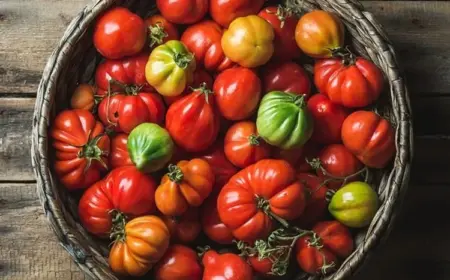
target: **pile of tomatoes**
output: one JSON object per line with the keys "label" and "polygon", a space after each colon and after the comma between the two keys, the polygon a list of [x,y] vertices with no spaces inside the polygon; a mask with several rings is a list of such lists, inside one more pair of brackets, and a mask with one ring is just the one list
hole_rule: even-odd
{"label": "pile of tomatoes", "polygon": [[[394,130],[390,123],[369,109],[383,92],[383,74],[371,61],[353,54],[344,44],[344,26],[335,14],[317,10],[299,16],[285,7],[263,7],[264,0],[191,0],[187,1],[157,0],[160,14],[143,19],[125,8],[115,7],[102,14],[96,22],[93,34],[94,45],[104,59],[96,69],[94,85],[82,84],[73,92],[69,109],[60,112],[53,121],[50,132],[55,153],[54,170],[59,180],[68,190],[83,193],[79,202],[79,221],[90,234],[113,241],[109,257],[110,268],[119,275],[138,276],[153,274],[157,280],[198,279],[211,280],[216,279],[247,280],[256,275],[275,277],[300,269],[309,274],[330,274],[354,250],[351,229],[368,226],[378,209],[378,195],[367,182],[369,169],[380,169],[389,165],[395,153]],[[303,56],[314,60],[313,85],[308,74],[298,62]],[[315,86],[319,93],[312,95]]]}

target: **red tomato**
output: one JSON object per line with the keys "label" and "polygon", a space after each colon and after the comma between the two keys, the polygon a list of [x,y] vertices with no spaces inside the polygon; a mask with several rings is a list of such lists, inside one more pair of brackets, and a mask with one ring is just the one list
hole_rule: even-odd
{"label": "red tomato", "polygon": [[55,171],[59,179],[64,186],[70,190],[86,188],[101,179],[103,173],[107,171],[108,161],[108,155],[110,148],[110,139],[104,132],[103,126],[100,122],[96,121],[93,115],[89,111],[80,109],[73,109],[64,111],[58,114],[53,123],[50,133],[53,140],[52,145],[55,150],[56,160],[54,164]]}
{"label": "red tomato", "polygon": [[123,133],[121,133],[111,138],[111,150],[109,158],[111,167],[115,168],[123,166],[132,166],[134,165],[129,156],[128,150],[127,149],[127,145],[128,135]]}
{"label": "red tomato", "polygon": [[196,89],[201,87],[202,83],[205,83],[207,88],[212,88],[213,86],[213,79],[209,73],[202,69],[197,69],[194,73],[193,82],[190,86],[186,88],[185,92],[180,95],[176,96],[163,96],[163,98],[168,106],[172,104],[176,101],[182,98],[187,94],[191,93],[192,92],[192,88]]}
{"label": "red tomato", "polygon": [[295,166],[297,171],[302,172],[306,172],[313,171],[312,167],[311,166],[306,160],[310,161],[317,157],[322,148],[319,144],[315,143],[316,142],[308,141],[303,148],[303,152],[301,157],[299,161],[293,166]]}
{"label": "red tomato", "polygon": [[118,215],[124,215],[130,219],[154,212],[155,208],[154,196],[156,187],[156,183],[154,182],[153,178],[140,172],[133,166],[127,166],[114,169],[109,173],[107,177],[93,185],[85,192],[80,200],[78,207],[78,212],[80,220],[84,228],[91,233],[100,237],[108,237],[112,229],[114,218]]}
{"label": "red tomato", "polygon": [[146,42],[147,28],[142,19],[137,15],[122,7],[116,7],[105,12],[97,21],[94,28],[93,42],[95,47],[101,55],[109,59],[118,59],[127,56],[131,56],[140,52],[143,48]]}
{"label": "red tomato", "polygon": [[253,279],[253,275],[252,270],[248,263],[243,260],[242,258],[237,255],[231,253],[219,254],[212,250],[205,252],[202,260],[204,268],[203,280],[214,280],[218,279],[223,280],[249,280]]}
{"label": "red tomato", "polygon": [[272,6],[263,9],[259,12],[258,16],[262,17],[271,24],[274,30],[275,36],[274,42],[275,48],[273,59],[276,61],[287,61],[300,57],[301,52],[297,45],[295,38],[295,32],[298,19],[296,16],[286,9],[281,6],[276,7]]}
{"label": "red tomato", "polygon": [[194,54],[197,65],[202,66],[209,71],[216,71],[220,72],[231,67],[234,63],[227,57],[225,55],[222,49],[221,41],[223,30],[218,24],[211,20],[208,20],[189,26],[183,34],[181,40],[189,50]]}
{"label": "red tomato", "polygon": [[155,280],[202,280],[202,269],[197,259],[197,255],[195,251],[188,247],[181,245],[171,245],[168,249],[163,257],[154,268]]}
{"label": "red tomato", "polygon": [[201,230],[201,224],[200,222],[198,208],[189,208],[185,213],[180,216],[176,217],[163,216],[162,219],[167,226],[170,232],[172,240],[176,242],[184,243],[188,243],[192,242],[196,239],[199,234]]}
{"label": "red tomato", "polygon": [[224,27],[228,27],[228,26],[234,19],[258,13],[261,9],[265,1],[263,0],[210,0],[210,14],[214,21],[218,23]]}
{"label": "red tomato", "polygon": [[272,270],[273,263],[269,258],[261,259],[260,261],[259,257],[255,256],[248,258],[248,262],[249,262],[254,271],[266,277],[269,277]]}
{"label": "red tomato", "polygon": [[319,178],[319,177],[309,173],[298,173],[297,177],[305,186],[308,193],[309,193],[306,207],[302,215],[296,222],[301,228],[309,228],[320,220],[326,215],[327,211],[328,203],[326,197],[328,189],[326,185],[323,185],[323,179]]}
{"label": "red tomato", "polygon": [[251,243],[258,239],[266,238],[272,229],[272,218],[290,220],[298,218],[302,213],[306,203],[306,199],[304,185],[296,180],[295,172],[288,162],[282,160],[264,159],[242,170],[232,177],[220,192],[217,202],[217,206],[220,218],[225,225],[232,230],[234,236],[238,239],[246,242]]}
{"label": "red tomato", "polygon": [[345,146],[362,162],[366,165],[373,168],[384,168],[391,160],[395,154],[395,137],[394,130],[388,121],[373,112],[367,111],[357,111],[348,116],[342,127],[342,139]]}
{"label": "red tomato", "polygon": [[200,21],[206,14],[208,10],[209,4],[209,0],[157,0],[156,3],[159,10],[164,17],[171,22],[179,24],[191,24]]}
{"label": "red tomato", "polygon": [[303,155],[303,147],[295,148],[287,150],[281,149],[277,147],[274,146],[272,149],[272,154],[271,152],[272,157],[276,159],[280,159],[284,160],[288,162],[294,167],[296,166],[298,162],[302,159]]}
{"label": "red tomato", "polygon": [[341,131],[342,125],[345,119],[348,115],[344,107],[334,103],[332,103],[328,97],[322,94],[317,94],[308,99],[308,108],[312,115],[314,123],[314,127],[319,129],[315,129],[312,136],[312,140],[322,144],[332,144],[341,142]]}
{"label": "red tomato", "polygon": [[308,76],[303,68],[297,64],[293,62],[288,62],[280,64],[273,64],[267,67],[263,74],[264,88],[266,93],[273,91],[281,91],[288,92],[300,95],[303,94],[309,95],[310,93],[311,85]]}
{"label": "red tomato", "polygon": [[169,109],[166,116],[166,128],[177,145],[189,152],[199,152],[205,150],[214,143],[218,135],[220,124],[220,117],[216,110],[214,100],[211,96],[212,92],[204,85],[200,88],[195,90],[181,99],[172,104]]}
{"label": "red tomato", "polygon": [[210,239],[220,244],[232,244],[234,238],[230,229],[225,226],[220,219],[217,209],[217,195],[211,195],[206,201],[203,206],[201,214],[201,219],[203,231],[208,237]]}
{"label": "red tomato", "polygon": [[228,69],[218,75],[214,83],[214,89],[215,97],[220,113],[227,119],[235,121],[239,120],[243,120],[251,116],[256,110],[261,97],[261,82],[255,72],[247,68],[239,67]]}
{"label": "red tomato", "polygon": [[316,86],[320,92],[327,95],[332,102],[351,108],[365,107],[377,100],[383,88],[383,74],[377,66],[364,58],[359,57],[348,62],[344,59],[336,58],[327,59],[319,61],[315,64],[314,71],[314,78]]}
{"label": "red tomato", "polygon": [[176,26],[172,23],[168,21],[161,15],[157,14],[150,17],[145,20],[147,26],[149,31],[150,45],[151,48],[158,46],[171,40],[179,40],[179,34]]}

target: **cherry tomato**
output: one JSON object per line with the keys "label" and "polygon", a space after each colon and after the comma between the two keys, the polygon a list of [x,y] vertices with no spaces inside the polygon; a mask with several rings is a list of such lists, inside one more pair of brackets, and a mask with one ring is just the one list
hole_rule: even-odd
{"label": "cherry tomato", "polygon": [[231,253],[219,254],[212,250],[205,252],[202,260],[204,268],[203,280],[214,280],[218,279],[225,280],[249,280],[253,279],[253,274],[250,265],[237,255]]}
{"label": "cherry tomato", "polygon": [[309,95],[310,93],[311,85],[308,76],[303,68],[297,64],[293,62],[285,62],[287,63],[276,64],[272,64],[266,68],[263,74],[264,89],[267,93],[273,91],[281,91],[288,92],[300,95],[304,94]]}
{"label": "cherry tomato", "polygon": [[88,84],[80,84],[75,90],[71,98],[71,108],[76,109],[80,109],[87,110],[92,112],[98,102],[98,99],[96,99],[96,89],[95,87]]}
{"label": "cherry tomato", "polygon": [[206,14],[208,10],[209,6],[209,0],[157,0],[156,3],[159,10],[164,17],[171,22],[179,24],[192,24],[201,20]]}
{"label": "cherry tomato", "polygon": [[308,196],[306,207],[302,215],[295,223],[302,228],[309,228],[319,221],[326,215],[328,203],[326,199],[327,194],[328,190],[327,185],[323,185],[323,179],[319,178],[319,177],[309,173],[301,173],[303,172],[297,174],[297,178],[304,184],[309,195]]}
{"label": "cherry tomato", "polygon": [[167,216],[161,217],[169,229],[173,241],[183,243],[188,243],[192,242],[196,239],[199,234],[201,230],[201,225],[199,217],[199,213],[197,208],[189,208],[185,213],[180,216],[175,217]]}
{"label": "cherry tomato", "polygon": [[202,280],[202,269],[197,259],[197,255],[195,251],[188,247],[181,245],[177,244],[170,246],[163,257],[155,267],[154,270],[155,280]]}
{"label": "cherry tomato", "polygon": [[208,236],[208,238],[220,244],[232,244],[234,238],[230,229],[225,226],[220,219],[217,209],[217,195],[211,195],[206,201],[202,207],[201,218],[203,232]]}
{"label": "cherry tomato", "polygon": [[241,17],[257,14],[261,9],[264,3],[264,0],[210,0],[210,14],[214,21],[218,23],[224,27],[228,27],[231,22],[235,19]]}
{"label": "cherry tomato", "polygon": [[130,158],[127,147],[128,134],[121,133],[111,138],[111,151],[109,157],[110,164],[112,168],[115,168],[123,166],[130,166],[134,165]]}
{"label": "cherry tomato", "polygon": [[176,26],[172,23],[168,21],[161,15],[157,14],[150,17],[145,20],[145,24],[147,25],[149,34],[150,44],[151,48],[158,46],[171,40],[179,40],[179,34]]}

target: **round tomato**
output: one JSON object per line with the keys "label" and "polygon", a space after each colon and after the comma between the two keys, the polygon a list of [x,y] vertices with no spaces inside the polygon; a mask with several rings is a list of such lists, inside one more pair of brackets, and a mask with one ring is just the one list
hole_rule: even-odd
{"label": "round tomato", "polygon": [[274,30],[275,37],[274,42],[274,52],[273,59],[277,61],[288,61],[299,57],[301,53],[296,43],[295,36],[295,31],[298,19],[295,15],[285,8],[280,5],[279,7],[272,6],[265,8],[259,12],[258,16],[262,17],[271,24]]}
{"label": "round tomato", "polygon": [[306,54],[312,57],[319,58],[323,58],[332,57],[334,54],[342,49],[344,42],[345,31],[344,26],[339,17],[329,12],[321,10],[315,10],[302,16],[298,22],[295,31],[295,37],[298,47]]}
{"label": "round tomato", "polygon": [[88,84],[80,84],[75,90],[71,98],[71,108],[76,109],[80,109],[87,110],[92,112],[97,104],[98,104],[99,100],[96,96],[96,89],[95,87]]}
{"label": "round tomato", "polygon": [[204,268],[203,280],[213,280],[217,279],[230,280],[248,280],[253,279],[253,275],[252,270],[249,264],[240,257],[238,255],[230,253],[220,254],[212,250],[205,252],[202,261]]}
{"label": "round tomato", "polygon": [[118,59],[126,56],[130,56],[136,54],[142,50],[145,44],[147,31],[144,21],[137,15],[122,7],[116,7],[101,15],[95,24],[94,30],[93,41],[95,47],[101,55],[109,59]]}
{"label": "round tomato", "polygon": [[127,147],[128,135],[123,133],[121,133],[111,138],[111,149],[109,157],[109,161],[112,168],[115,168],[123,166],[132,166],[133,164],[129,155]]}
{"label": "round tomato", "polygon": [[96,121],[93,115],[89,111],[77,109],[66,110],[58,114],[53,123],[50,133],[52,140],[52,145],[55,150],[56,159],[54,165],[55,172],[63,185],[70,190],[80,189],[88,187],[99,180],[108,168],[108,156],[110,149],[110,139],[104,132],[103,126],[100,122]]}
{"label": "round tomato", "polygon": [[125,216],[130,218],[152,213],[155,209],[154,197],[156,186],[155,182],[151,177],[140,172],[133,166],[128,166],[115,169],[109,173],[107,177],[88,188],[81,198],[78,207],[79,218],[84,228],[91,233],[100,237],[108,237],[118,218]]}
{"label": "round tomato", "polygon": [[344,122],[342,128],[342,139],[345,146],[349,150],[363,163],[369,167],[376,168],[384,168],[391,160],[394,157],[396,149],[395,144],[395,135],[394,130],[389,122],[375,113],[368,111],[357,111],[348,116]]}
{"label": "round tomato", "polygon": [[255,123],[250,121],[242,121],[234,124],[228,131],[225,137],[224,143],[224,152],[229,161],[240,168],[244,168],[262,159],[269,158],[271,147],[258,137]]}
{"label": "round tomato", "polygon": [[156,204],[160,212],[168,216],[177,216],[181,215],[187,211],[189,207],[199,207],[211,192],[214,184],[214,175],[210,166],[205,160],[199,159],[193,159],[189,161],[181,161],[176,165],[169,165],[169,172],[162,179],[161,183],[156,192],[155,195]]}
{"label": "round tomato", "polygon": [[202,268],[197,260],[197,253],[190,248],[182,245],[174,245],[170,246],[163,257],[155,267],[154,270],[155,280],[202,280]]}
{"label": "round tomato", "polygon": [[270,258],[266,258],[260,259],[256,256],[252,256],[247,259],[254,271],[261,275],[269,278],[272,272],[273,263],[271,259]]}
{"label": "round tomato", "polygon": [[[131,276],[143,276],[163,257],[169,246],[170,235],[166,226],[161,219],[155,216],[144,216],[133,219],[124,226],[122,225],[114,229],[112,236],[114,242],[109,255],[109,263],[112,271],[120,275]],[[125,224],[125,220],[121,222]]]}
{"label": "round tomato", "polygon": [[150,43],[151,48],[158,46],[171,40],[179,40],[179,34],[176,26],[172,23],[168,21],[161,15],[157,14],[150,17],[145,20],[145,22],[148,28]]}
{"label": "round tomato", "polygon": [[235,121],[239,120],[243,120],[251,116],[256,110],[261,97],[261,82],[257,75],[252,70],[242,67],[238,67],[225,70],[217,76],[214,85],[215,99],[219,110],[224,118]]}
{"label": "round tomato", "polygon": [[200,21],[206,14],[208,10],[209,6],[209,0],[157,0],[156,3],[159,10],[164,17],[171,22],[179,24],[191,24]]}
{"label": "round tomato", "polygon": [[316,86],[320,92],[327,95],[333,103],[341,104],[346,107],[353,108],[364,107],[371,104],[378,99],[383,88],[383,74],[375,64],[361,57],[355,58],[350,55],[350,58],[333,58],[319,61],[315,64],[314,71],[314,78]]}
{"label": "round tomato", "polygon": [[287,92],[296,94],[301,95],[305,94],[308,95],[310,94],[311,84],[307,74],[303,68],[297,64],[293,62],[287,62],[279,64],[273,64],[267,67],[263,73],[264,88],[266,92],[279,91]]}
{"label": "round tomato", "polygon": [[201,230],[201,225],[199,217],[199,213],[197,208],[189,208],[185,213],[180,216],[175,217],[167,216],[161,217],[168,227],[171,234],[171,238],[176,242],[184,243],[188,243],[192,242],[196,239],[199,234]]}
{"label": "round tomato", "polygon": [[174,103],[178,100],[182,98],[186,95],[192,92],[192,89],[196,89],[201,87],[204,82],[206,84],[206,88],[210,89],[213,88],[213,79],[209,73],[202,69],[198,69],[194,72],[194,76],[192,84],[186,88],[184,92],[180,95],[176,96],[163,96],[165,103],[169,106]]}
{"label": "round tomato", "polygon": [[220,219],[217,209],[217,195],[211,195],[202,206],[201,218],[202,228],[207,237],[217,243],[226,245],[233,243],[234,238],[230,229],[225,226]]}
{"label": "round tomato", "polygon": [[255,15],[252,15],[244,17],[239,17],[233,21],[223,35],[221,41],[222,48],[226,56],[243,67],[252,68],[260,66],[268,62],[272,56],[274,51],[274,39],[275,37],[273,28],[267,21]]}
{"label": "round tomato", "polygon": [[328,203],[326,199],[327,194],[328,190],[327,186],[323,184],[323,179],[319,178],[319,177],[309,173],[301,173],[303,172],[297,174],[297,178],[305,185],[308,195],[306,207],[302,215],[295,223],[302,228],[309,228],[325,216],[327,212]]}
{"label": "round tomato", "polygon": [[264,3],[264,0],[231,0],[227,1],[219,0],[210,0],[210,13],[213,20],[221,25],[226,28],[229,26],[232,21],[239,17],[242,17],[258,13],[261,9]]}
{"label": "round tomato", "polygon": [[272,219],[274,218],[283,224],[287,222],[282,220],[292,220],[298,218],[303,212],[306,202],[306,196],[303,184],[296,180],[295,172],[288,162],[282,160],[264,159],[242,170],[232,177],[228,183],[224,186],[220,193],[217,201],[217,205],[219,216],[223,223],[231,230],[236,238],[243,241],[251,243],[258,239],[266,238],[272,229]]}

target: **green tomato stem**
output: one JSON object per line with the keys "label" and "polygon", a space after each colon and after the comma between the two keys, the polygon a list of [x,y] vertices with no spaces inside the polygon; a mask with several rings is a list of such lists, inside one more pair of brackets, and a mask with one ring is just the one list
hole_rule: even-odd
{"label": "green tomato stem", "polygon": [[173,57],[175,64],[179,67],[183,69],[186,69],[190,64],[194,58],[194,56],[193,54],[188,52],[189,53],[175,53]]}
{"label": "green tomato stem", "polygon": [[168,176],[171,181],[176,183],[178,184],[182,182],[184,178],[184,175],[182,171],[177,165],[171,164],[170,164],[168,168],[169,170]]}
{"label": "green tomato stem", "polygon": [[163,27],[161,22],[158,22],[154,25],[150,25],[148,28],[149,31],[150,47],[152,47],[156,45],[159,45],[163,43],[164,38],[168,37],[168,35],[165,31]]}
{"label": "green tomato stem", "polygon": [[256,198],[257,204],[257,208],[261,209],[262,211],[272,219],[275,220],[280,223],[283,227],[288,228],[289,228],[289,223],[285,220],[272,212],[270,208],[270,204],[269,201],[262,197],[258,196]]}
{"label": "green tomato stem", "polygon": [[109,212],[109,214],[112,219],[112,227],[110,233],[110,239],[114,242],[124,242],[126,238],[125,228],[127,220],[127,219],[126,215],[118,210],[114,209]]}
{"label": "green tomato stem", "polygon": [[259,142],[260,136],[253,134],[248,137],[249,143],[253,146],[259,146],[260,144],[260,140]]}

